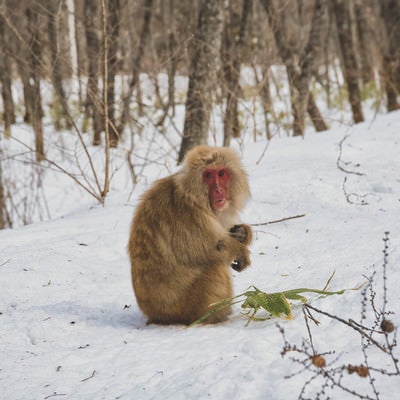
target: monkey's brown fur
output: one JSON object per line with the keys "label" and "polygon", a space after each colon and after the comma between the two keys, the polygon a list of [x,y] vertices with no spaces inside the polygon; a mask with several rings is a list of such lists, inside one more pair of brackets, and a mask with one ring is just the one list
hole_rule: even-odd
{"label": "monkey's brown fur", "polygon": [[[128,247],[131,263],[132,282],[138,305],[148,318],[148,322],[165,324],[176,323],[189,324],[205,314],[209,309],[210,304],[233,295],[230,266],[235,259],[235,270],[242,270],[250,264],[248,246],[252,237],[251,228],[245,224],[237,225],[239,221],[238,213],[243,207],[250,194],[247,177],[235,152],[228,148],[214,148],[206,146],[199,146],[190,151],[185,158],[182,169],[176,173],[158,181],[143,196],[136,210],[132,223]],[[203,171],[207,168],[213,168],[222,166],[229,170],[230,175],[227,206],[222,210],[214,211],[210,204],[208,188],[203,179]],[[232,310],[226,309],[208,318],[207,322],[212,323],[225,320]]]}

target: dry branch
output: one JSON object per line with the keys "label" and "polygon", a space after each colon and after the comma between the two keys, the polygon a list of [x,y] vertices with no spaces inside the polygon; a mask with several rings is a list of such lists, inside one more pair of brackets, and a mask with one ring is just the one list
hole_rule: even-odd
{"label": "dry branch", "polygon": [[269,221],[260,223],[252,224],[249,225],[253,226],[261,226],[268,225],[276,223],[278,223],[293,219],[304,217],[306,216],[305,212],[304,214],[294,215],[296,216],[291,216],[283,218],[276,220]]}

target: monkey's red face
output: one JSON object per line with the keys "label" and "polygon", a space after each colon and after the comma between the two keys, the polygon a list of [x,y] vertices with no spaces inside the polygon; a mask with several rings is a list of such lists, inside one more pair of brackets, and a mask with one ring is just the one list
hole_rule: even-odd
{"label": "monkey's red face", "polygon": [[208,188],[209,198],[211,206],[215,210],[222,210],[225,206],[228,200],[230,176],[229,170],[223,167],[220,168],[206,169],[203,174],[203,181],[207,184]]}

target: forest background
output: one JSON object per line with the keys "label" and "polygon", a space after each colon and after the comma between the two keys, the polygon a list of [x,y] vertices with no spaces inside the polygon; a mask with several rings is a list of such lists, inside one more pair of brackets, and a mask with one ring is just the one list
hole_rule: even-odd
{"label": "forest background", "polygon": [[[243,147],[242,132],[251,128],[254,141],[282,136],[304,136],[309,126],[321,133],[337,122],[353,124],[364,121],[364,107],[380,113],[399,109],[400,72],[400,3],[395,0],[232,0],[228,1],[124,0],[29,0],[21,2],[0,0],[0,80],[2,100],[0,104],[0,229],[51,218],[54,214],[43,189],[45,170],[54,170],[66,176],[102,204],[112,189],[111,180],[122,163],[129,168],[131,188],[145,178],[144,169],[151,165],[165,166],[168,159],[179,163],[190,147],[207,142],[228,146],[233,141]],[[23,127],[25,132],[21,137],[13,126]],[[148,146],[145,158],[142,147]]]}

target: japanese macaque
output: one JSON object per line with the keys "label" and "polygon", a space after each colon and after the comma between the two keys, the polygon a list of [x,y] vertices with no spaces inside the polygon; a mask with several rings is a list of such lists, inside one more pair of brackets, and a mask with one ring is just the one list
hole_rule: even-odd
{"label": "japanese macaque", "polygon": [[[190,324],[208,312],[211,303],[233,296],[230,266],[239,272],[250,265],[248,246],[253,238],[250,226],[240,223],[238,214],[250,196],[247,176],[236,153],[228,148],[216,148],[205,146],[198,146],[188,152],[181,169],[176,173],[158,181],[144,194],[137,208],[132,222],[128,247],[131,264],[132,282],[138,305],[148,318],[148,323],[173,324]],[[232,310],[228,308],[211,315],[205,322],[214,323],[226,320]]]}

